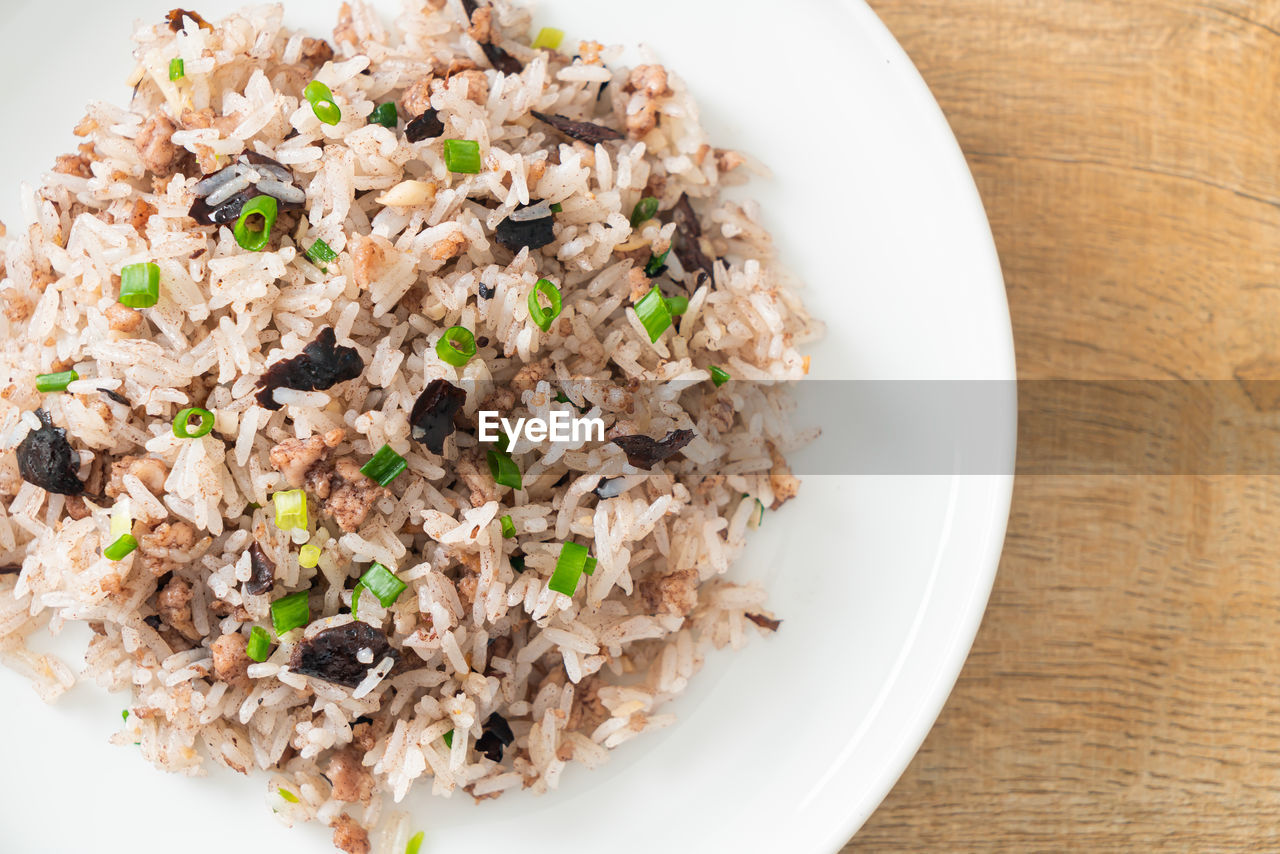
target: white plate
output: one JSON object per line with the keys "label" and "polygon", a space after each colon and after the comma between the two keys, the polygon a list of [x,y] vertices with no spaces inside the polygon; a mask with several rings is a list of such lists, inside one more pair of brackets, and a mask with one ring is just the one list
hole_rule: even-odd
{"label": "white plate", "polygon": [[[800,498],[766,519],[740,574],[767,578],[783,630],[737,654],[716,656],[675,709],[681,718],[673,728],[627,744],[598,772],[569,768],[561,792],[540,799],[521,794],[474,806],[469,798],[410,801],[428,851],[552,853],[572,849],[622,854],[659,851],[830,852],[841,846],[879,803],[923,739],[954,682],[982,615],[1001,549],[1012,477],[939,475],[927,477],[808,477]],[[753,186],[787,263],[809,283],[808,304],[829,323],[830,336],[812,351],[815,378],[1014,378],[1010,325],[998,263],[979,198],[946,122],[907,57],[862,2],[742,0],[733,4],[670,0],[630,3],[542,0],[537,21],[605,42],[646,43],[690,83],[717,144],[749,150],[775,170],[774,180]],[[286,831],[263,805],[264,781],[216,771],[209,779],[176,778],[153,770],[127,749],[106,745],[124,703],[82,684],[54,707],[45,707],[16,675],[0,671],[6,771],[0,779],[0,848],[13,852],[327,851],[327,830],[312,826]],[[0,7],[1,104],[9,119],[0,170],[0,219],[18,225],[16,183],[34,178],[77,141],[69,133],[89,98],[125,100],[131,19],[160,17],[171,4],[141,0],[6,0]],[[296,4],[291,20],[327,32],[336,0]],[[206,17],[224,13],[231,3],[199,0]]]}

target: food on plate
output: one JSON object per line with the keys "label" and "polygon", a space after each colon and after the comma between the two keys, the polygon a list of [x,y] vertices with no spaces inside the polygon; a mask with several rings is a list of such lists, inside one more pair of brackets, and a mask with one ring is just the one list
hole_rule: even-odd
{"label": "food on plate", "polygon": [[[775,258],[755,205],[721,198],[721,187],[744,181],[752,161],[710,145],[684,83],[655,60],[627,67],[622,49],[531,30],[528,10],[506,2],[411,1],[389,29],[363,4],[344,5],[330,40],[288,30],[280,6],[258,7],[215,22],[182,8],[137,31],[130,106],[93,103],[75,131],[84,142],[23,199],[28,222],[0,239],[0,652],[52,701],[75,681],[71,667],[25,645],[34,630],[80,620],[92,629],[84,677],[133,695],[116,740],[166,770],[199,775],[209,762],[269,772],[268,801],[282,819],[323,821],[343,851],[404,851],[415,829],[407,813],[391,811],[415,783],[437,794],[489,799],[514,789],[553,790],[570,763],[596,768],[615,746],[674,721],[663,705],[683,690],[711,648],[742,645],[749,631],[778,631],[761,588],[724,577],[764,513],[797,494],[784,454],[806,438],[787,427],[788,385],[808,369],[797,348],[820,334]],[[570,418],[598,421],[604,437],[542,442],[531,429],[483,441],[479,412],[528,421]]]}

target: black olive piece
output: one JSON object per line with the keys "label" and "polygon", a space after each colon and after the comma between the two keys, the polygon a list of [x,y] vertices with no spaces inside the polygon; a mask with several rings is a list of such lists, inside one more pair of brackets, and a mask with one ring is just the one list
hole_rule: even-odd
{"label": "black olive piece", "polygon": [[776,632],[781,624],[782,620],[772,619],[760,614],[749,613],[745,613],[744,616],[756,625],[771,631]]}
{"label": "black olive piece", "polygon": [[[204,198],[196,197],[187,214],[202,225],[213,225],[235,222],[239,217],[245,204],[254,198],[265,195],[253,185],[232,196],[215,208],[210,208]],[[300,211],[305,209],[305,204],[276,199],[279,212]]]}
{"label": "black olive piece", "polygon": [[477,349],[481,349],[488,346],[491,342],[487,336],[482,336],[476,339],[476,345]]}
{"label": "black olive piece", "polygon": [[[364,622],[357,621],[321,631],[313,637],[296,645],[288,666],[294,672],[351,688],[358,686],[372,668],[388,656],[398,661],[400,653],[391,647],[384,632]],[[370,664],[359,662],[357,655],[361,649],[370,649],[374,655]]]}
{"label": "black olive piece", "polygon": [[684,270],[688,273],[695,276],[696,284],[701,284],[699,271],[707,276],[710,280],[714,281],[714,262],[709,259],[701,249],[700,240],[702,232],[698,219],[686,194],[682,194],[672,211],[672,219],[677,225],[677,238],[674,242],[674,251]]}
{"label": "black olive piece", "polygon": [[111,389],[101,388],[97,390],[111,400],[117,403],[127,406],[131,406],[131,405],[127,398]]}
{"label": "black olive piece", "polygon": [[265,553],[256,541],[248,549],[250,560],[251,574],[250,578],[244,585],[244,591],[251,595],[261,595],[269,591],[273,587],[275,579],[275,564]]}
{"label": "black olive piece", "polygon": [[532,115],[539,120],[551,126],[567,136],[593,145],[607,141],[623,139],[625,135],[611,128],[596,123],[572,120],[562,115],[556,114],[545,114],[538,111],[531,111]]}
{"label": "black olive piece", "polygon": [[79,495],[84,491],[84,484],[76,477],[80,464],[79,455],[72,448],[66,438],[66,429],[53,426],[51,418],[42,408],[35,412],[42,425],[40,429],[29,432],[16,449],[20,475],[23,479],[52,493],[67,495]]}
{"label": "black olive piece", "polygon": [[428,109],[427,111],[408,122],[405,128],[405,138],[413,144],[427,139],[437,138],[445,134],[445,127],[438,115],[438,111],[434,109]]}
{"label": "black olive piece", "polygon": [[279,410],[282,406],[274,400],[273,393],[276,388],[287,388],[304,391],[326,390],[338,383],[357,378],[363,373],[364,362],[355,348],[336,345],[336,336],[332,327],[325,327],[315,340],[305,346],[297,356],[276,362],[269,366],[258,382],[259,390],[256,397],[260,405],[271,410]]}
{"label": "black olive piece", "polygon": [[524,67],[520,61],[498,45],[486,42],[481,44],[480,46],[486,57],[494,68],[505,75],[519,75]]}
{"label": "black olive piece", "polygon": [[[495,230],[495,238],[500,244],[514,252],[519,252],[523,248],[537,249],[554,241],[554,215],[550,215],[536,219],[516,221],[509,217],[501,221]],[[522,205],[518,209],[529,207]]]}
{"label": "black olive piece", "polygon": [[495,712],[488,717],[483,725],[481,737],[475,741],[475,749],[494,762],[502,762],[504,748],[514,742],[515,737],[507,721],[499,713]]}
{"label": "black olive piece", "polygon": [[157,615],[150,615],[142,619],[144,623],[153,629],[158,631],[162,624],[161,618]]}
{"label": "black olive piece", "polygon": [[481,299],[491,299],[496,293],[496,289],[482,282],[478,283],[478,294]]}
{"label": "black olive piece", "polygon": [[690,443],[696,435],[692,430],[683,429],[669,432],[661,441],[642,435],[618,436],[611,441],[623,450],[632,466],[649,470],[655,465],[668,458]]}
{"label": "black olive piece", "polygon": [[466,393],[442,378],[431,381],[415,402],[410,414],[411,438],[423,444],[436,455],[442,454],[445,439],[455,431],[454,415],[465,405]]}

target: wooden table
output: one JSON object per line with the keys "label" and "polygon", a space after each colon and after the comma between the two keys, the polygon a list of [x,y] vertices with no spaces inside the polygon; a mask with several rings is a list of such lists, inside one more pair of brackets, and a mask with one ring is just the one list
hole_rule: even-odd
{"label": "wooden table", "polygon": [[[909,770],[846,851],[1280,850],[1280,514],[1280,478],[1257,476],[1037,476],[1018,479],[1002,566],[982,629],[950,701]],[[1161,0],[871,0],[920,69],[952,122],[984,198],[1005,268],[1021,378],[1231,378],[1240,367],[1280,359],[1280,2]]]}

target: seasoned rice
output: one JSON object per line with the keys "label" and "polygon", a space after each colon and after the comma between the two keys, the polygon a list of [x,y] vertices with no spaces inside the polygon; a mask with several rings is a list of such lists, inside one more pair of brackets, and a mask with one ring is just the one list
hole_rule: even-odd
{"label": "seasoned rice", "polygon": [[[656,62],[626,68],[621,47],[530,48],[529,11],[508,1],[410,0],[389,28],[364,4],[345,5],[330,42],[285,28],[281,6],[252,7],[217,23],[184,13],[137,31],[130,107],[93,102],[76,130],[84,144],[23,198],[25,222],[0,240],[0,657],[53,702],[79,678],[68,664],[25,645],[32,632],[75,619],[93,628],[82,677],[134,697],[116,739],[167,771],[200,775],[208,761],[269,772],[268,803],[285,822],[313,820],[332,826],[340,849],[402,851],[415,828],[409,816],[387,810],[417,784],[440,796],[555,790],[570,763],[597,768],[618,745],[675,721],[663,706],[686,688],[711,648],[742,646],[749,632],[777,629],[761,588],[724,578],[761,514],[796,494],[782,453],[801,441],[787,426],[788,388],[808,370],[798,348],[821,333],[778,264],[756,206],[719,195],[759,166],[741,154],[711,147],[683,81]],[[603,420],[607,441],[513,444],[522,490],[495,483],[475,428],[479,410],[544,419],[554,410]],[[280,212],[265,251],[246,250],[229,222],[200,224],[197,201],[216,212],[238,193],[278,195]],[[440,379],[466,394],[437,454],[419,433],[415,404]],[[77,489],[47,492],[24,467],[37,439],[57,447],[64,429]],[[325,334],[358,356],[360,369],[347,379],[299,382],[296,358],[327,365],[315,349]],[[155,263],[161,283],[156,305],[134,309],[118,302],[125,267]],[[634,305],[656,285],[688,307],[655,341]],[[566,542],[584,545],[597,563],[568,596],[548,586]],[[390,569],[406,589],[386,605],[365,588],[353,615],[353,587],[374,561]],[[274,636],[272,603],[309,590],[309,624]],[[541,278],[556,284],[564,306],[545,331],[531,317],[529,293]],[[302,488],[310,501],[305,529],[278,528],[273,495]],[[478,352],[460,367],[440,358],[436,344],[455,325],[473,332]],[[407,468],[384,489],[355,470],[388,445]],[[442,139],[477,141],[481,171],[466,175],[447,168]],[[301,93],[313,79],[327,85],[342,117],[326,125]],[[668,457],[641,468],[625,436],[666,437]],[[189,406],[213,413],[208,435],[182,439],[171,426]],[[316,652],[327,639],[359,637],[337,672]],[[410,143],[405,124],[433,109],[444,132]],[[139,548],[112,561],[114,508]],[[64,392],[37,392],[37,375],[75,370]],[[384,103],[398,107],[396,128],[367,120]],[[270,636],[269,656],[253,660],[255,626]],[[503,245],[541,229],[550,242],[535,247]],[[644,197],[658,200],[654,217],[630,222]],[[303,543],[320,548],[314,566],[299,559]],[[712,365],[734,378],[713,384]],[[293,384],[272,385],[289,365]]]}

